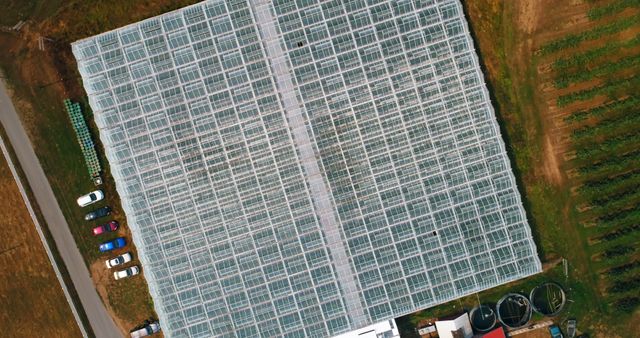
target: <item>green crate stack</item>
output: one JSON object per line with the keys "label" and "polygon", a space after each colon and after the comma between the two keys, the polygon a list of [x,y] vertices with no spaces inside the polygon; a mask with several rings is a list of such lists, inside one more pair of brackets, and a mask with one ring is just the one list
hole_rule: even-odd
{"label": "green crate stack", "polygon": [[72,102],[68,99],[64,99],[64,104],[67,111],[73,127],[76,133],[77,139],[79,143],[86,163],[89,171],[90,177],[94,179],[99,177],[101,169],[95,149],[95,146],[90,136],[89,131],[82,114],[80,104]]}

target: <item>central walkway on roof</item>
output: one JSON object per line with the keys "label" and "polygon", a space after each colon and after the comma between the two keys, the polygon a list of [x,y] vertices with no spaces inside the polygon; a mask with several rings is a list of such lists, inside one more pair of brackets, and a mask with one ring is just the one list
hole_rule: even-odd
{"label": "central walkway on roof", "polygon": [[299,103],[296,96],[291,74],[287,66],[286,55],[280,42],[275,24],[276,20],[269,7],[270,1],[260,0],[251,0],[251,4],[255,9],[255,19],[261,35],[268,58],[273,61],[271,65],[279,92],[281,93],[284,111],[292,133],[294,143],[299,154],[310,189],[312,199],[318,214],[323,231],[325,235],[342,290],[349,315],[356,328],[368,323],[360,301],[355,278],[349,265],[347,253],[340,235],[339,223],[330,199],[331,194],[321,174],[310,138],[307,132]]}

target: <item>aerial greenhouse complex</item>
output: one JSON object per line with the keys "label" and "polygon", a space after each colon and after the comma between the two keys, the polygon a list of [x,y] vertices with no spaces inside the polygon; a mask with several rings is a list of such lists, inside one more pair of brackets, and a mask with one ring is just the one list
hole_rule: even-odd
{"label": "aerial greenhouse complex", "polygon": [[459,1],[317,1],[211,0],[73,43],[73,50],[155,304],[165,335],[200,337],[326,337],[399,316],[539,272],[541,266]]}

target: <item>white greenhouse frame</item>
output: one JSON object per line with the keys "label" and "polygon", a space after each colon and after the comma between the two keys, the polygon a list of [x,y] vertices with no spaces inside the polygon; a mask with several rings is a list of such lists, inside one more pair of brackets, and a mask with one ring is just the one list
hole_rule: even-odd
{"label": "white greenhouse frame", "polygon": [[403,315],[540,272],[541,266],[459,0],[225,0],[210,0],[79,41],[72,46],[89,100],[164,332],[169,337],[323,337],[335,335]]}

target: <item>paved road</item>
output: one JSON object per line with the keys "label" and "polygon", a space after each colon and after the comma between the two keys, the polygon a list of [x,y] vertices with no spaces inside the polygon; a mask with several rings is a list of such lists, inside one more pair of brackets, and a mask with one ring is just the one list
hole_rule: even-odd
{"label": "paved road", "polygon": [[5,84],[0,80],[0,121],[4,127],[10,143],[15,151],[19,163],[23,170],[37,202],[47,223],[60,255],[68,270],[74,287],[80,299],[83,308],[90,322],[92,330],[97,337],[102,338],[122,337],[118,329],[106,310],[104,305],[99,297],[91,279],[88,270],[76,245],[69,228],[31,144],[12,103],[7,94]]}

